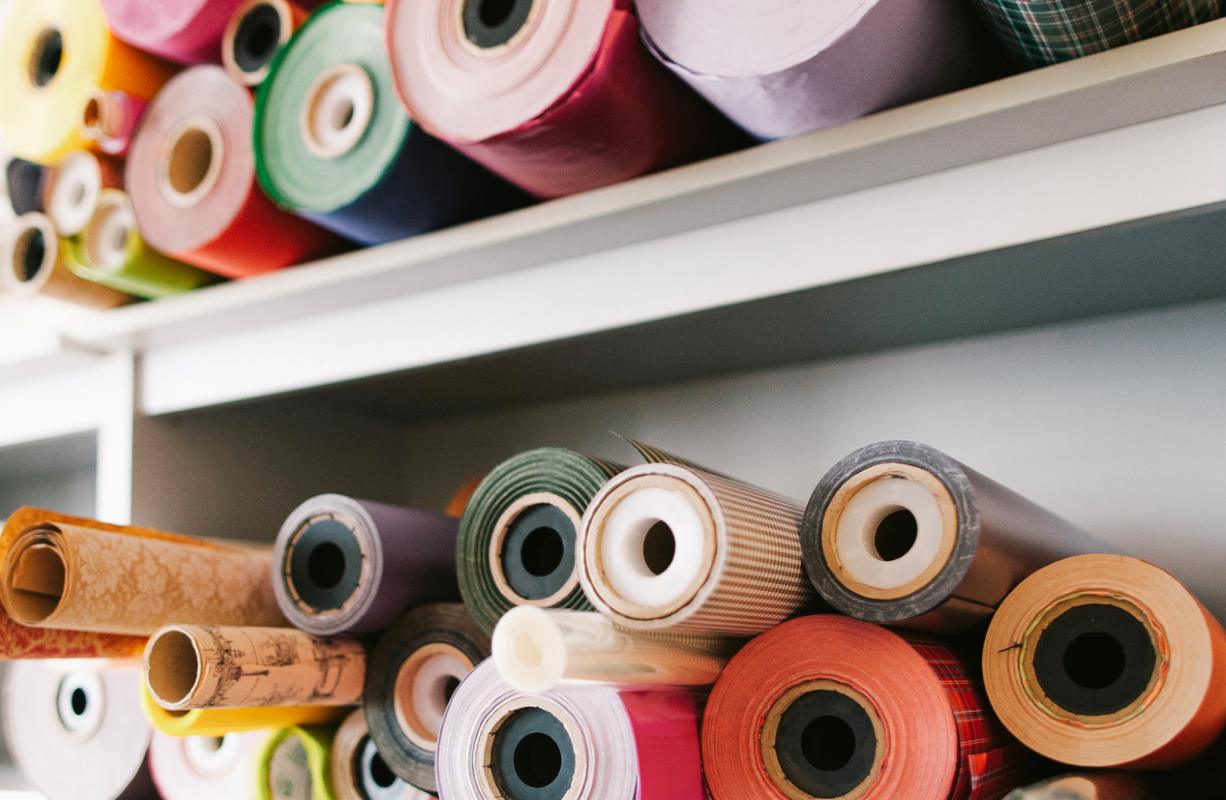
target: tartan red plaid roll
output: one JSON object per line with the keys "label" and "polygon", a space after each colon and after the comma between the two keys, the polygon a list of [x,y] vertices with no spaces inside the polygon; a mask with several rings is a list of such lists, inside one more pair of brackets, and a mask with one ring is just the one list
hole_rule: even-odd
{"label": "tartan red plaid roll", "polygon": [[994,31],[1009,49],[1026,64],[1037,67],[1073,59],[1216,19],[1226,13],[1226,4],[1221,0],[979,0],[979,4]]}
{"label": "tartan red plaid roll", "polygon": [[791,620],[756,638],[733,658],[711,694],[704,719],[703,758],[711,791],[715,800],[735,800],[745,797],[783,799],[853,795],[863,800],[922,797],[955,800],[996,800],[1024,781],[1029,758],[994,718],[970,661],[942,643],[835,615],[818,615]]}

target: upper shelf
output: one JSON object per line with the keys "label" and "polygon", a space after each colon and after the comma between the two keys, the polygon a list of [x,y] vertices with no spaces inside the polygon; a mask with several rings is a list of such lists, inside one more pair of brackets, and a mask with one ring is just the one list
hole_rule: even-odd
{"label": "upper shelf", "polygon": [[89,351],[134,350],[143,355],[139,394],[142,411],[162,414],[431,367],[438,406],[472,403],[473,376],[507,378],[509,365],[585,365],[578,388],[693,375],[730,366],[751,366],[1226,294],[1220,256],[1226,239],[1226,20],[882,113],[852,123],[475,223],[177,297],[76,319],[64,330],[68,342]]}

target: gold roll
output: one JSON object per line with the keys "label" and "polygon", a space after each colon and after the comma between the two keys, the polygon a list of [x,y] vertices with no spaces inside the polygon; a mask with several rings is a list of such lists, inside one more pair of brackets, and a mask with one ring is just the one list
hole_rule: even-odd
{"label": "gold roll", "polygon": [[222,736],[230,732],[240,732],[300,725],[320,725],[339,720],[346,712],[347,708],[334,706],[292,706],[198,709],[175,711],[162,708],[150,695],[147,688],[142,685],[141,706],[150,723],[158,730],[167,735],[180,737],[193,736]]}
{"label": "gold roll", "polygon": [[356,705],[361,700],[365,674],[365,652],[358,639],[317,637],[292,628],[228,627],[169,625],[153,634],[145,651],[145,676],[148,690],[160,705],[173,710],[200,708],[224,708],[299,705]]}
{"label": "gold roll", "polygon": [[31,212],[20,217],[9,226],[5,236],[0,236],[0,289],[17,296],[31,296],[40,295],[91,308],[112,308],[129,302],[132,298],[119,291],[93,282],[75,274],[64,261],[60,243],[50,219],[41,213]]}

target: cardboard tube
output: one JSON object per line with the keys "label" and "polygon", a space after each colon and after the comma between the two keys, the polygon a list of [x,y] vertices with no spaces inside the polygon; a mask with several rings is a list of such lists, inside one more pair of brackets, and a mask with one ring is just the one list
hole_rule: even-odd
{"label": "cardboard tube", "polygon": [[256,758],[270,733],[266,731],[254,732],[228,732],[219,736],[177,737],[154,731],[149,750],[150,772],[162,800],[213,800],[220,797],[229,800],[254,800],[255,794],[252,777],[256,767]]}
{"label": "cardboard tube", "polygon": [[1063,560],[1036,572],[1013,591],[993,619],[984,644],[983,665],[988,694],[1000,719],[1026,746],[1054,760],[1079,766],[1161,768],[1188,762],[1207,749],[1226,726],[1226,631],[1174,577],[1147,562],[1115,555],[1086,555]]}
{"label": "cardboard tube", "polygon": [[256,731],[298,725],[320,725],[337,721],[347,712],[346,708],[337,706],[267,706],[263,707],[195,709],[174,711],[162,708],[153,698],[141,680],[141,707],[146,717],[156,730],[173,737],[220,737],[232,732]]}
{"label": "cardboard tube", "polygon": [[330,766],[333,793],[337,800],[433,800],[432,796],[397,777],[380,755],[376,746],[369,736],[364,712],[360,709],[351,713],[338,728],[333,741]]}
{"label": "cardboard tube", "polygon": [[93,215],[103,190],[120,187],[122,180],[122,167],[116,162],[83,150],[77,150],[66,155],[60,162],[50,169],[43,190],[43,207],[59,235],[67,237],[80,233]]}
{"label": "cardboard tube", "polygon": [[330,772],[330,753],[334,731],[330,728],[290,727],[276,731],[266,742],[257,760],[256,777],[257,798],[263,800],[333,800]]}
{"label": "cardboard tube", "polygon": [[62,257],[61,246],[50,218],[35,212],[19,217],[0,240],[0,289],[17,296],[47,296],[86,307],[102,309],[123,305],[131,300],[128,295],[86,279],[74,273]]}
{"label": "cardboard tube", "polygon": [[247,86],[258,86],[267,76],[273,59],[307,18],[308,11],[290,0],[247,0],[233,13],[222,38],[222,64],[235,79]]}
{"label": "cardboard tube", "polygon": [[144,100],[120,91],[108,91],[94,90],[87,100],[82,113],[81,134],[102,152],[114,156],[126,155],[148,103]]}

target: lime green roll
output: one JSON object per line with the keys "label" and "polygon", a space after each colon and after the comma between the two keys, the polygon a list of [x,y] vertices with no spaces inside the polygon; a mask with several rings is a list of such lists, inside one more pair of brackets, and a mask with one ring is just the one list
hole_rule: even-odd
{"label": "lime green roll", "polygon": [[256,784],[257,797],[261,800],[335,800],[331,788],[330,764],[333,728],[305,727],[287,727],[279,730],[267,739],[257,759]]}
{"label": "lime green roll", "polygon": [[72,272],[80,277],[137,297],[154,299],[191,290],[218,281],[216,276],[174,260],[148,247],[137,232],[135,219],[127,194],[118,190],[104,190],[101,194],[95,212],[81,235],[63,241],[61,245],[63,262]]}
{"label": "lime green roll", "polygon": [[475,620],[488,632],[508,609],[520,605],[575,609],[592,609],[578,584],[576,542],[582,515],[601,485],[625,468],[561,448],[541,448],[516,455],[495,467],[478,486],[461,520],[457,544],[457,573],[461,594]]}

